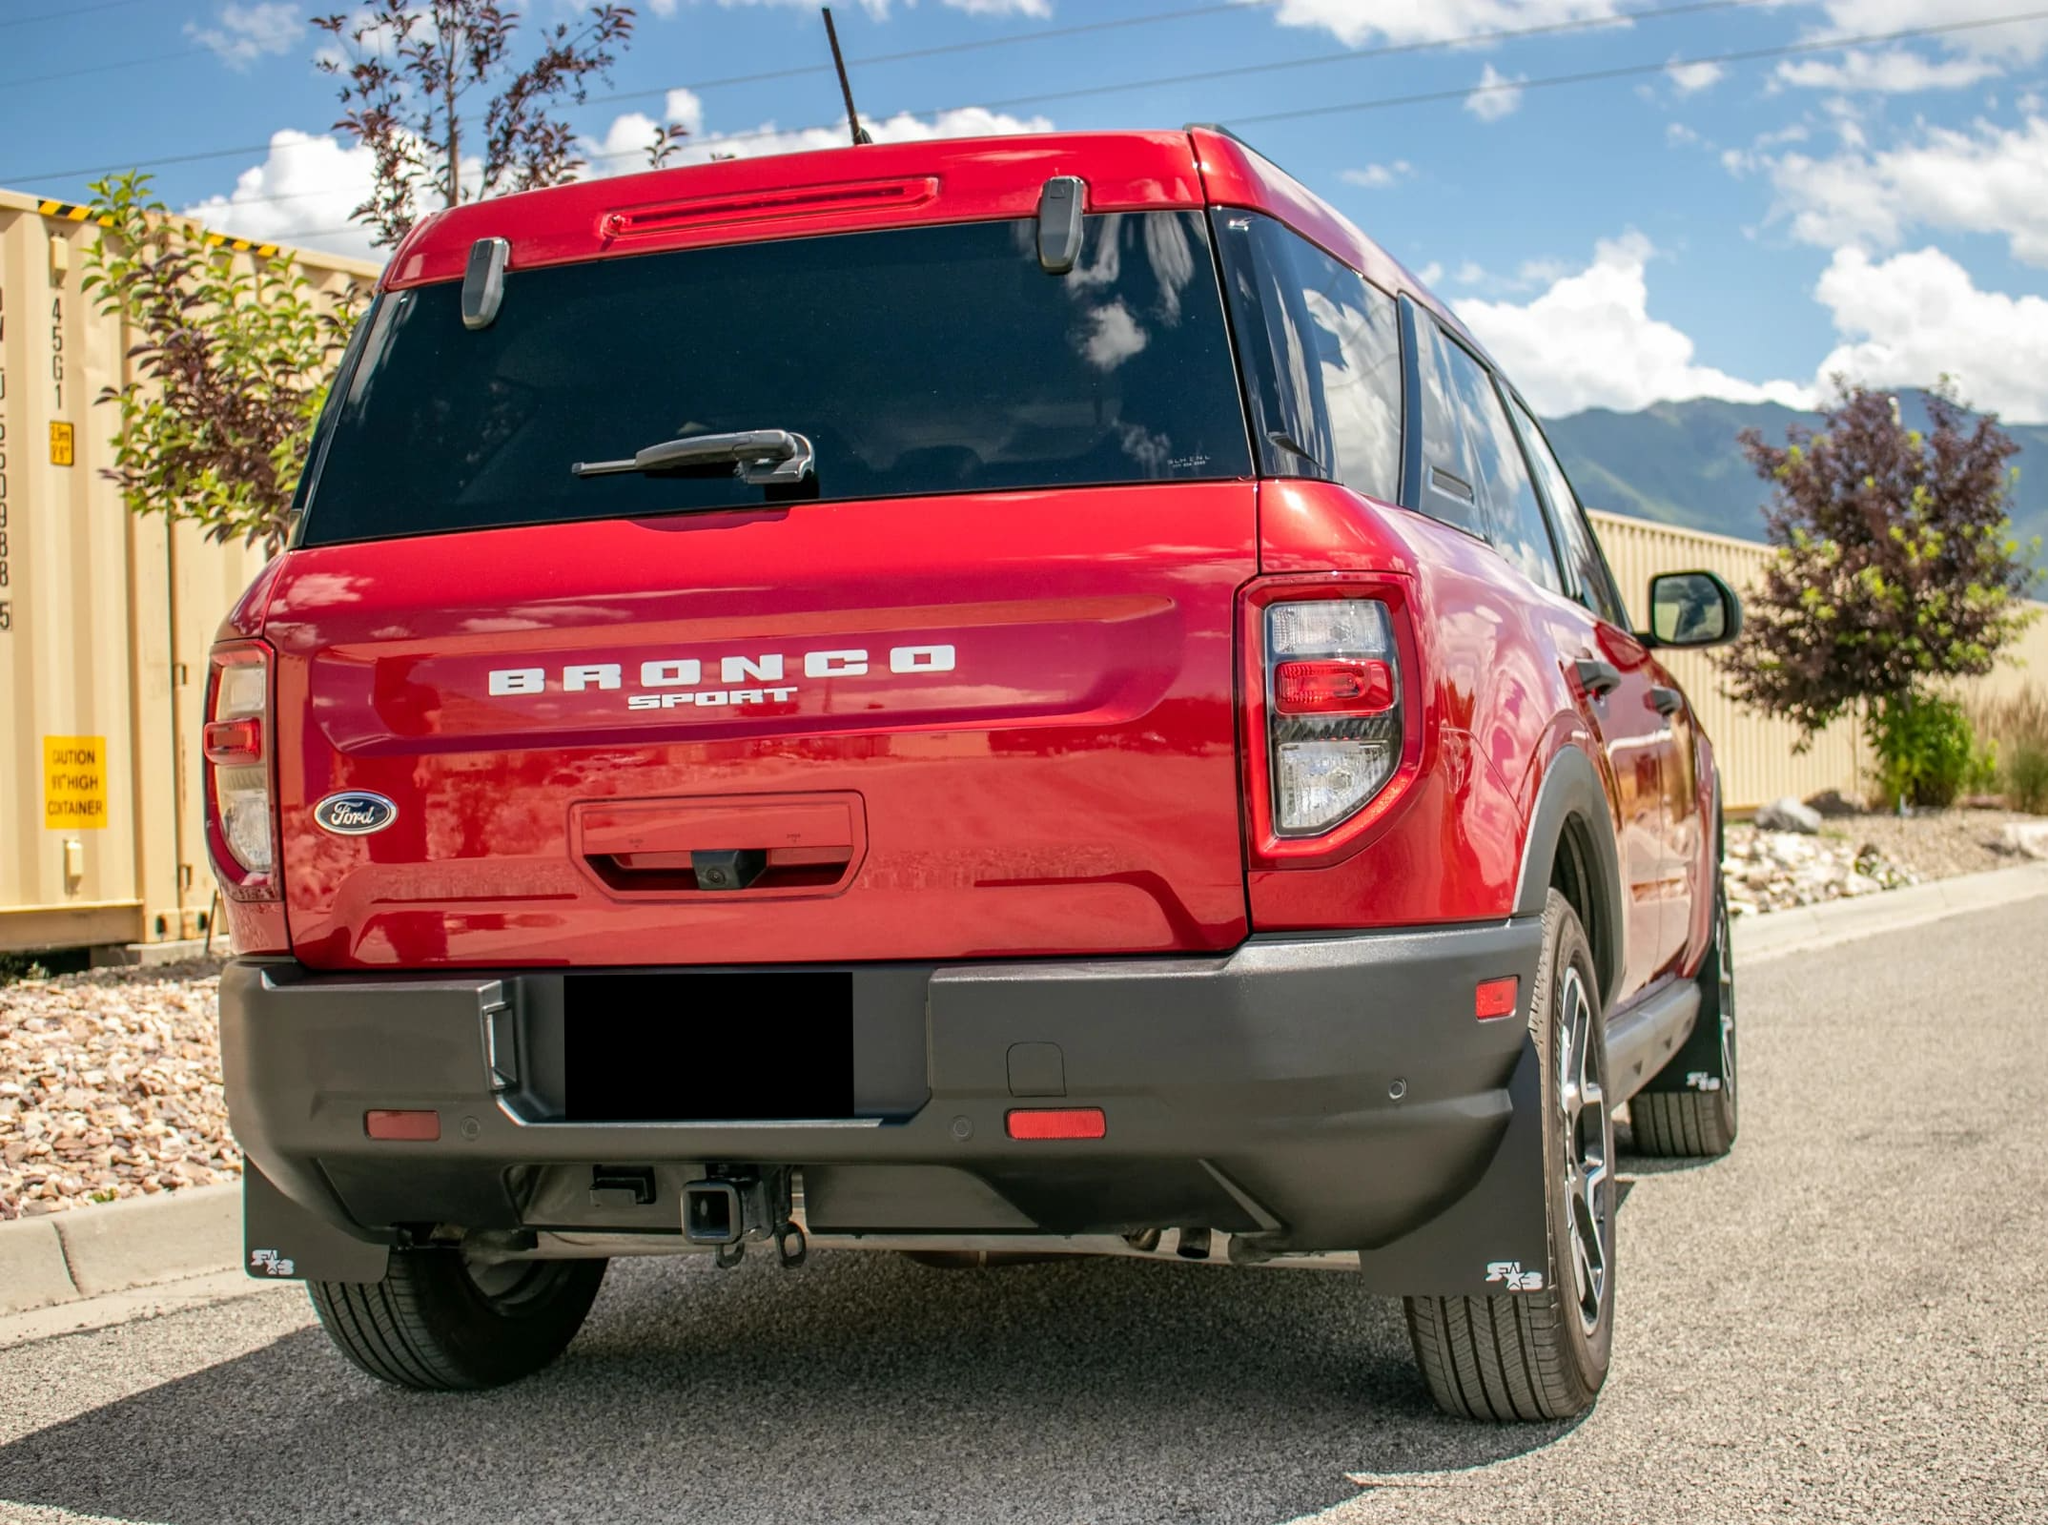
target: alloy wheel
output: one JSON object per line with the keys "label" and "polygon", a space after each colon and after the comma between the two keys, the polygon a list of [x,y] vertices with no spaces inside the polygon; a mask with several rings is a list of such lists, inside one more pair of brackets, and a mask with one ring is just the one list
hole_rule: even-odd
{"label": "alloy wheel", "polygon": [[1562,1114],[1564,1147],[1564,1183],[1570,1228],[1570,1250],[1578,1313],[1583,1330],[1590,1335],[1600,1322],[1609,1286],[1608,1233],[1610,1222],[1612,1131],[1604,1085],[1594,1044],[1594,1010],[1579,969],[1568,966],[1560,986],[1557,1061],[1557,1095]]}

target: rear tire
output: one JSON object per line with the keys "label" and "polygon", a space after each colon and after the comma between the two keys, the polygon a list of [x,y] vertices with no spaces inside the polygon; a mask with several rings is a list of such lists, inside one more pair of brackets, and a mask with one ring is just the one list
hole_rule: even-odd
{"label": "rear tire", "polygon": [[1736,1138],[1738,1122],[1736,1009],[1726,894],[1717,874],[1715,930],[1698,975],[1701,1001],[1693,1037],[1664,1071],[1629,1102],[1635,1152],[1651,1156],[1712,1158],[1728,1154]]}
{"label": "rear tire", "polygon": [[459,1248],[393,1249],[385,1277],[378,1283],[309,1282],[308,1289],[320,1321],[336,1347],[366,1373],[397,1386],[426,1391],[476,1390],[510,1383],[541,1369],[561,1354],[585,1320],[606,1270],[606,1260],[512,1261],[473,1265]]}
{"label": "rear tire", "polygon": [[1588,941],[1570,903],[1553,889],[1546,900],[1544,949],[1531,996],[1529,1026],[1541,1067],[1548,1261],[1542,1290],[1503,1295],[1405,1299],[1415,1357],[1438,1406],[1453,1416],[1494,1421],[1556,1420],[1575,1416],[1591,1405],[1607,1375],[1612,1348],[1615,1184],[1604,1027],[1596,969]]}

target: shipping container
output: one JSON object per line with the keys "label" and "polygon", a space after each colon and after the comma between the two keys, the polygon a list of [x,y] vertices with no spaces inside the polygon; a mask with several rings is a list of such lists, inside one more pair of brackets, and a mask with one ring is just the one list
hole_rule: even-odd
{"label": "shipping container", "polygon": [[[202,841],[197,746],[208,647],[221,616],[263,563],[262,549],[208,541],[194,525],[127,513],[117,487],[101,473],[112,464],[118,409],[97,399],[126,378],[128,339],[82,290],[86,251],[100,232],[82,208],[0,191],[0,952],[175,940],[203,934],[213,892]],[[298,262],[316,289],[329,294],[375,282],[375,264],[303,252]],[[224,256],[249,261],[272,249],[220,238]]]}

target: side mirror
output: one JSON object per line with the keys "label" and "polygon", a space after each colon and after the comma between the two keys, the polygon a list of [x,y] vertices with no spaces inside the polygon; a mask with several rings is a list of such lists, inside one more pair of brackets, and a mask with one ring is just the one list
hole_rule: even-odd
{"label": "side mirror", "polygon": [[1721,577],[1707,570],[1657,574],[1650,581],[1651,626],[1646,643],[1658,647],[1706,647],[1732,642],[1740,632],[1742,619],[1740,599]]}

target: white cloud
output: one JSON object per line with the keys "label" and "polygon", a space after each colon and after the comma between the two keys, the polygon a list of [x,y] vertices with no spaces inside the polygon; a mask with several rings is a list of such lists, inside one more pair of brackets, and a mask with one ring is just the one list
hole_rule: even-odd
{"label": "white cloud", "polygon": [[1362,169],[1348,169],[1341,171],[1339,177],[1344,183],[1368,189],[1387,189],[1412,176],[1412,166],[1406,160],[1395,160],[1388,164],[1370,163]]}
{"label": "white cloud", "polygon": [[1520,385],[1538,412],[1555,416],[1597,406],[1633,411],[1656,401],[1708,395],[1739,401],[1774,400],[1801,407],[1811,400],[1811,389],[1785,380],[1756,385],[1695,362],[1695,342],[1679,329],[1648,314],[1647,263],[1655,251],[1647,239],[1634,232],[1598,243],[1591,266],[1559,279],[1526,305],[1470,299],[1455,303],[1457,312]]}
{"label": "white cloud", "polygon": [[282,55],[292,50],[306,27],[295,5],[278,0],[259,0],[252,4],[227,3],[218,12],[219,26],[207,27],[188,21],[184,33],[213,51],[222,62],[237,72],[245,72],[264,55]]}
{"label": "white cloud", "polygon": [[1573,21],[1618,18],[1622,14],[1618,0],[1281,0],[1277,20],[1281,25],[1324,29],[1352,48],[1376,38],[1394,43],[1449,40],[1476,34]]}
{"label": "white cloud", "polygon": [[368,197],[374,180],[371,151],[360,147],[345,147],[334,138],[286,129],[273,133],[265,162],[240,173],[230,195],[210,197],[184,210],[210,229],[263,241],[274,241],[364,258],[381,258],[381,252],[371,247],[371,230],[351,224],[351,211]]}
{"label": "white cloud", "polygon": [[1707,142],[1697,131],[1686,124],[1675,121],[1667,124],[1665,136],[1668,143],[1675,145],[1703,145]]}
{"label": "white cloud", "polygon": [[[904,111],[883,119],[862,114],[862,124],[877,142],[908,142],[1051,131],[1055,123],[1043,116],[1023,118],[978,107],[952,109],[927,119]],[[716,157],[753,157],[846,146],[851,139],[844,119],[831,128],[779,129],[772,121],[739,133],[694,135],[684,140],[671,165],[702,163]]]}
{"label": "white cloud", "polygon": [[1519,85],[1527,76],[1508,77],[1499,73],[1490,62],[1484,66],[1478,86],[1464,101],[1464,108],[1485,122],[1491,123],[1515,112],[1520,106],[1523,93]]}
{"label": "white cloud", "polygon": [[1926,227],[2004,236],[2015,259],[2048,267],[2048,120],[2035,115],[2019,128],[2002,128],[1980,121],[1967,130],[1923,126],[1919,140],[1875,153],[1853,147],[1825,159],[1791,153],[1767,162],[1778,197],[1772,215],[1787,220],[1796,239],[1830,248],[1851,244],[1880,248],[1896,247],[1912,227]]}
{"label": "white cloud", "polygon": [[1818,367],[1822,378],[1841,372],[1852,381],[1875,386],[1927,385],[1945,373],[1955,378],[1963,395],[1974,404],[2020,420],[2048,420],[2048,370],[2039,360],[2048,350],[2048,300],[2032,295],[2017,297],[1977,288],[1968,271],[1939,249],[1930,247],[1877,262],[1858,248],[1838,249],[1815,290],[1844,340]]}
{"label": "white cloud", "polygon": [[1998,63],[1979,57],[1961,57],[1935,61],[1915,52],[1896,47],[1874,52],[1850,50],[1833,59],[1812,58],[1780,62],[1774,77],[1785,85],[1838,92],[1903,94],[1927,90],[1965,87],[2002,72]]}
{"label": "white cloud", "polygon": [[1445,274],[1443,266],[1439,262],[1431,261],[1415,274],[1422,285],[1433,288],[1442,282]]}
{"label": "white cloud", "polygon": [[1676,90],[1682,95],[1691,95],[1710,88],[1725,77],[1725,70],[1717,63],[1702,61],[1685,63],[1675,62],[1668,66],[1666,72]]}
{"label": "white cloud", "polygon": [[[1822,0],[1833,33],[1861,35],[1989,19],[2025,12],[2030,8],[2008,0]],[[1942,40],[1947,47],[1974,55],[2032,61],[2048,50],[2048,21],[2035,20],[2016,24],[1977,27],[1948,33]]]}
{"label": "white cloud", "polygon": [[[649,169],[649,150],[655,141],[657,122],[645,113],[629,112],[614,119],[601,137],[580,139],[579,151],[587,166],[586,178],[604,178]],[[682,126],[686,132],[685,144],[702,133],[703,125],[702,100],[689,89],[677,88],[666,92],[661,126]]]}

